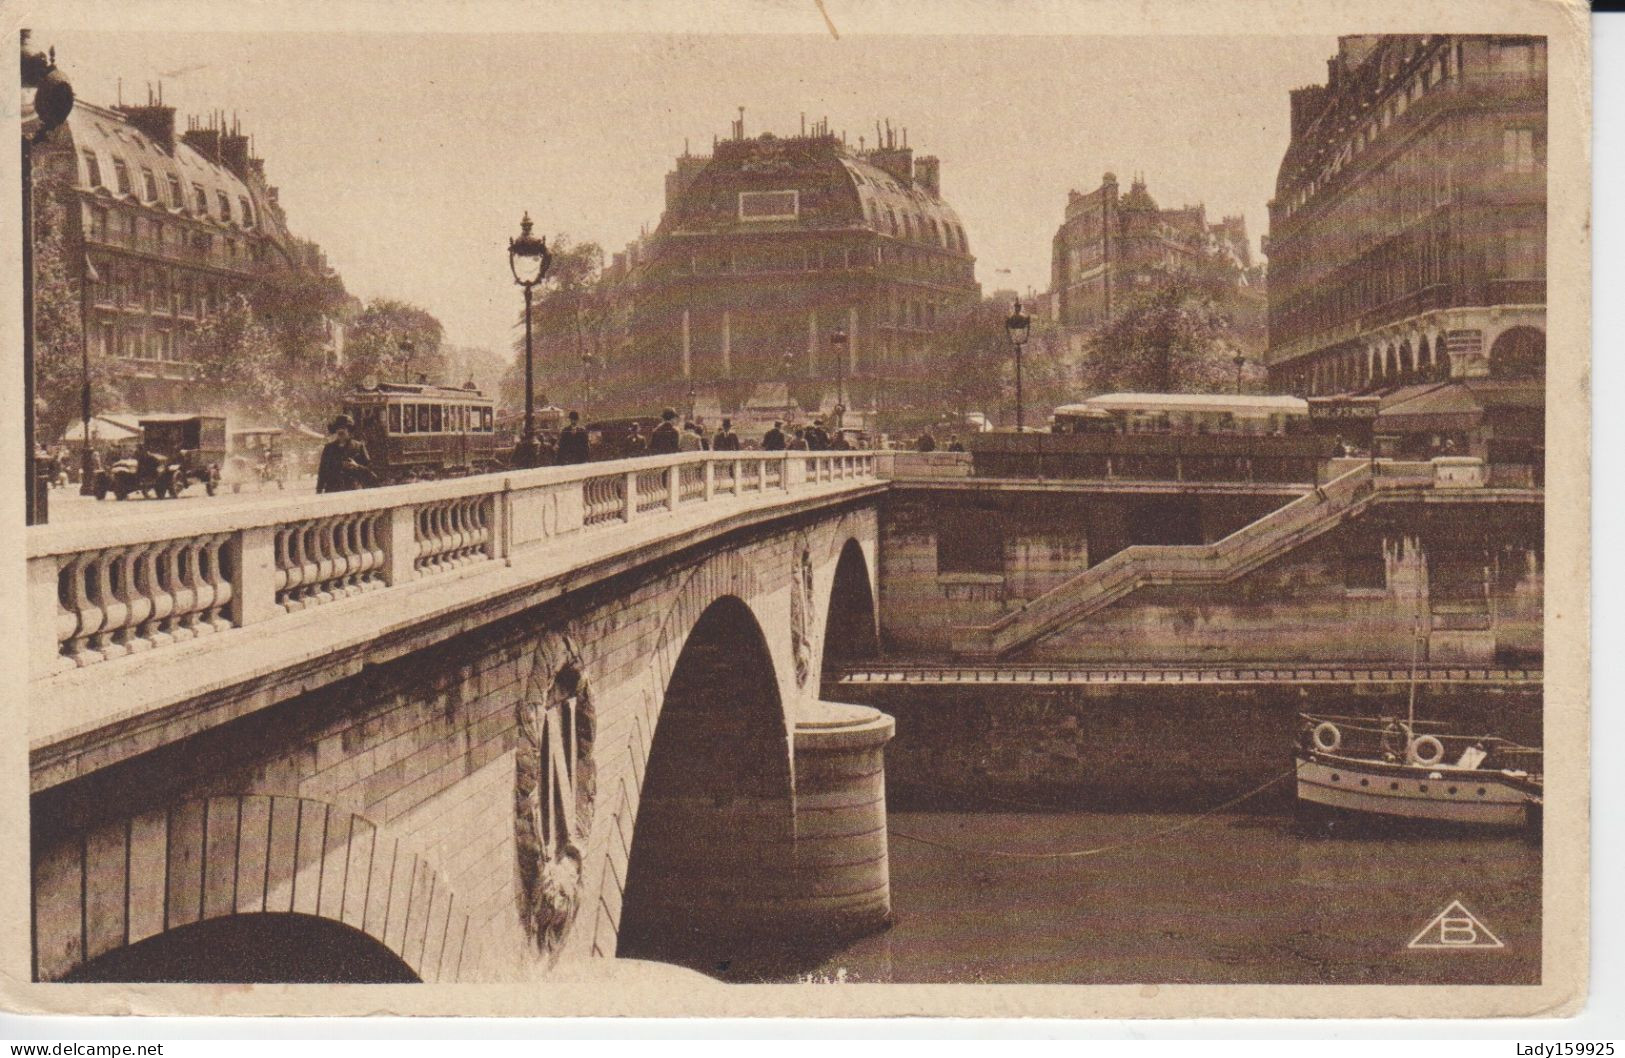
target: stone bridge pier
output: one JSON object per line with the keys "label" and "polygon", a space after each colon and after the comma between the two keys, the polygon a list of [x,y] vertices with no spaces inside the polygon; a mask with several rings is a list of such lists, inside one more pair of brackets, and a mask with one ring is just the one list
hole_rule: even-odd
{"label": "stone bridge pier", "polygon": [[[876,643],[877,490],[868,465],[848,460],[849,478],[783,473],[783,495],[721,500],[707,517],[632,518],[581,534],[568,549],[526,548],[499,505],[541,504],[508,486],[490,520],[508,533],[509,562],[493,554],[436,577],[343,597],[248,628],[233,628],[69,671],[38,683],[32,767],[35,980],[529,981],[593,957],[642,956],[701,966],[749,942],[848,936],[885,926],[890,910],[882,760],[893,722],[875,709],[820,700],[825,663],[870,654]],[[321,499],[327,505],[385,503],[376,495]],[[220,568],[230,573],[239,543],[227,540]]]}

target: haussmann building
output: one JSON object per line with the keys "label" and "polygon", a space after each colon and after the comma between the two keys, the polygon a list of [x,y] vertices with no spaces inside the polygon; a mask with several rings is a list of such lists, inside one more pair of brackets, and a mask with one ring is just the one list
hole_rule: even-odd
{"label": "haussmann building", "polygon": [[1290,101],[1291,136],[1269,209],[1269,367],[1272,389],[1308,397],[1321,426],[1386,454],[1422,457],[1453,451],[1538,468],[1542,458],[1545,336],[1546,140],[1546,46],[1543,38],[1520,36],[1342,36],[1325,84],[1294,89]]}
{"label": "haussmann building", "polygon": [[709,156],[684,154],[666,179],[666,207],[637,275],[630,371],[623,366],[617,386],[621,401],[638,407],[687,402],[702,413],[743,416],[790,407],[811,413],[832,408],[840,395],[854,412],[906,408],[916,403],[915,387],[937,370],[930,354],[935,337],[973,307],[981,295],[964,226],[942,194],[938,158],[917,157],[897,129],[877,128],[878,145],[852,147],[820,121],[796,136],[744,136],[742,116]]}

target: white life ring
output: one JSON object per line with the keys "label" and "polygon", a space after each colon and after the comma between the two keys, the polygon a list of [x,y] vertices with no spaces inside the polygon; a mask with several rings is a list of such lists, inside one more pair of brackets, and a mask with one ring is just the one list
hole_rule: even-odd
{"label": "white life ring", "polygon": [[1312,737],[1316,748],[1324,752],[1335,752],[1341,745],[1342,739],[1340,729],[1333,723],[1327,721],[1319,723],[1313,730]]}
{"label": "white life ring", "polygon": [[1420,765],[1429,766],[1440,763],[1444,757],[1444,747],[1439,739],[1431,735],[1423,735],[1412,740],[1409,749],[1410,757],[1412,762]]}

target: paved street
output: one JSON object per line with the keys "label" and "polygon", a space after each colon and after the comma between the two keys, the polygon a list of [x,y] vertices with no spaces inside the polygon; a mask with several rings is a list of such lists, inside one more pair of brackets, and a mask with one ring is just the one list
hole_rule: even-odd
{"label": "paved street", "polygon": [[209,497],[202,486],[194,484],[175,499],[158,500],[142,498],[138,495],[120,502],[110,494],[106,500],[98,501],[92,496],[81,496],[74,485],[52,490],[49,501],[49,524],[81,524],[101,519],[129,519],[172,514],[177,510],[195,509],[204,503],[212,509],[224,507],[243,508],[282,502],[290,496],[314,494],[315,477],[307,477],[290,483],[283,491],[271,486],[247,485],[238,493],[223,485],[214,497]]}

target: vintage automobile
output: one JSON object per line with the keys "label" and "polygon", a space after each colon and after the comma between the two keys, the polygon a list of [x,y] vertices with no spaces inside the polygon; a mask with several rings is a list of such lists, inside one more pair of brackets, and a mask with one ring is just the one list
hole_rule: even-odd
{"label": "vintage automobile", "polygon": [[210,496],[216,493],[220,479],[220,467],[225,455],[225,418],[218,416],[156,415],[140,419],[141,441],[147,455],[137,454],[120,459],[97,475],[94,485],[95,497],[103,500],[110,491],[121,501],[137,493],[149,498],[169,498],[177,496],[193,483],[202,483]]}

